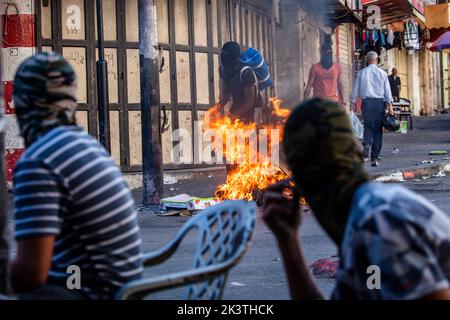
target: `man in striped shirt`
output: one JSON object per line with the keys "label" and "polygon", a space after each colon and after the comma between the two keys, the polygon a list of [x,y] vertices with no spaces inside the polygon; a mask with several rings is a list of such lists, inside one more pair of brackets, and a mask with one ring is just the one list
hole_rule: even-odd
{"label": "man in striped shirt", "polygon": [[[76,76],[70,64],[58,53],[41,53],[26,60],[18,69],[15,80],[14,101],[21,134],[26,144],[26,151],[17,164],[14,174],[14,205],[15,237],[18,243],[17,256],[12,266],[11,279],[15,292],[25,299],[112,299],[119,288],[127,282],[140,278],[142,273],[141,242],[133,198],[119,170],[105,149],[95,140],[76,125],[75,115],[76,103]],[[79,271],[79,284],[72,273]]]}

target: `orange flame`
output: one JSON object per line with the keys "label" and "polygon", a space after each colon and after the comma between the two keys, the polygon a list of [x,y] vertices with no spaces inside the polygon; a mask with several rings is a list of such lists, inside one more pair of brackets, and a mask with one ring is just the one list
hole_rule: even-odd
{"label": "orange flame", "polygon": [[[228,163],[235,163],[245,155],[245,161],[237,165],[235,169],[229,173],[226,183],[217,187],[216,196],[222,200],[247,200],[252,201],[255,197],[255,192],[263,191],[272,184],[288,178],[288,175],[280,168],[274,165],[267,159],[267,155],[261,155],[258,150],[249,150],[255,145],[250,145],[249,141],[245,141],[244,145],[235,143],[233,148],[224,151],[224,157]],[[219,134],[224,137],[223,141],[226,141],[226,136],[231,137],[237,141],[239,132],[255,130],[267,130],[276,128],[281,129],[286,120],[292,111],[282,107],[282,101],[273,97],[270,101],[273,107],[272,116],[278,119],[276,124],[259,126],[255,123],[245,123],[238,120],[233,121],[230,117],[221,115],[220,109],[217,105],[210,109],[208,116],[209,128],[218,130]],[[251,163],[249,154],[252,152],[257,154],[256,163]],[[280,133],[280,139],[282,138]]]}
{"label": "orange flame", "polygon": [[292,111],[292,110],[284,108],[282,108],[282,102],[280,99],[276,98],[271,98],[270,101],[272,104],[274,109],[273,114],[274,115],[279,117],[285,120],[289,117]]}

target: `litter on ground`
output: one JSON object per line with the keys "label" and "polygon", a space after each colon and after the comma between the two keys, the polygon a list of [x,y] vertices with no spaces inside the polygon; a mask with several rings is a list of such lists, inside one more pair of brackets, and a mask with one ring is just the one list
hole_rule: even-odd
{"label": "litter on ground", "polygon": [[430,151],[429,155],[436,156],[442,156],[447,155],[447,151],[441,151],[437,150],[439,151]]}
{"label": "litter on ground", "polygon": [[168,175],[164,175],[164,185],[173,185],[178,183],[178,180],[172,176]]}
{"label": "litter on ground", "polygon": [[402,172],[395,172],[388,175],[380,177],[375,180],[378,182],[405,182],[405,180]]}
{"label": "litter on ground", "polygon": [[166,198],[161,200],[161,210],[165,211],[172,210],[181,210],[194,211],[203,210],[212,206],[219,204],[221,201],[217,198],[213,197],[209,198],[204,198],[194,197],[187,194],[181,194],[174,197]]}

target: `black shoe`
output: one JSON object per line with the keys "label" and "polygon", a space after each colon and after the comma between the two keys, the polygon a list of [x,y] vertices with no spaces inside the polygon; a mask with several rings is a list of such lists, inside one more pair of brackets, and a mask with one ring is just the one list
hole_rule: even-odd
{"label": "black shoe", "polygon": [[363,150],[363,157],[364,159],[369,158],[370,146],[365,146]]}
{"label": "black shoe", "polygon": [[372,165],[370,166],[374,167],[378,167],[380,165],[379,161],[375,160],[376,161],[372,161]]}

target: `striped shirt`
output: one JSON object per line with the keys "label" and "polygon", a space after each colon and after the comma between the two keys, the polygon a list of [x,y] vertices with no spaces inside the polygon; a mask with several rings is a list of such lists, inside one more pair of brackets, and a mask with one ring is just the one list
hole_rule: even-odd
{"label": "striped shirt", "polygon": [[55,241],[51,269],[48,275],[48,282],[65,286],[70,273],[68,267],[74,265],[81,269],[81,291],[88,299],[111,299],[123,284],[141,277],[143,270],[142,266],[141,243],[134,201],[119,169],[105,149],[94,139],[77,126],[62,126],[48,132],[28,148],[16,166],[14,174],[14,204],[15,236],[16,240],[38,236],[55,235]]}

